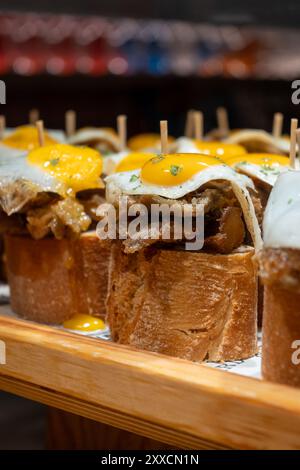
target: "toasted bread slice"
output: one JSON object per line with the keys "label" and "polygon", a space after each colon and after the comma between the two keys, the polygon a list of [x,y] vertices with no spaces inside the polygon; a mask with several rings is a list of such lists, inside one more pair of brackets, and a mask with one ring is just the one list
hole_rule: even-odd
{"label": "toasted bread slice", "polygon": [[292,292],[279,283],[274,283],[270,285],[265,285],[264,302],[263,331],[262,366],[262,375],[267,380],[289,385],[300,387],[300,293]]}
{"label": "toasted bread slice", "polygon": [[242,252],[226,255],[148,248],[132,254],[123,254],[121,242],[115,241],[112,248],[107,307],[107,318],[115,341],[139,348],[195,361],[209,360],[214,361],[237,360],[253,356],[257,351],[257,269],[252,261],[254,250],[250,248]]}
{"label": "toasted bread slice", "polygon": [[107,291],[108,265],[110,254],[110,242],[100,240],[94,232],[86,232],[75,240],[64,239],[60,240],[52,238],[37,240],[27,237],[9,235],[5,237],[5,243],[8,280],[11,292],[11,304],[13,311],[25,318],[39,322],[51,324],[60,324],[77,313],[83,313],[105,318],[105,302]]}

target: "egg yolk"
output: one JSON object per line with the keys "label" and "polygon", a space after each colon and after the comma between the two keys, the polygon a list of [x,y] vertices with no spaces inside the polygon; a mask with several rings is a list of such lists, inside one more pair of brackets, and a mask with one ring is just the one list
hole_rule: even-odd
{"label": "egg yolk", "polygon": [[[144,149],[153,147],[157,146],[160,142],[160,135],[155,133],[149,133],[147,134],[142,134],[135,136],[128,140],[128,146],[132,151],[137,152]],[[174,140],[174,138],[170,136],[168,138],[169,143],[172,143]]]}
{"label": "egg yolk", "polygon": [[115,169],[115,172],[122,172],[129,171],[137,169],[139,169],[150,159],[155,157],[155,154],[147,153],[131,153],[123,158],[117,165]]}
{"label": "egg yolk", "polygon": [[[38,134],[36,127],[32,126],[20,126],[10,135],[2,140],[2,143],[8,146],[18,149],[26,151],[30,151],[34,149],[39,147],[39,143]],[[45,132],[44,134],[45,140],[45,145],[50,145],[58,142],[51,137]]]}
{"label": "egg yolk", "polygon": [[166,186],[173,186],[182,184],[201,171],[206,169],[211,166],[225,164],[222,160],[218,158],[199,154],[193,154],[190,153],[186,154],[172,154],[164,156],[163,155],[157,156],[146,162],[141,171],[141,180],[145,183]]}
{"label": "egg yolk", "polygon": [[281,155],[271,154],[256,154],[248,154],[244,156],[240,157],[234,157],[224,158],[224,160],[228,165],[233,166],[240,165],[248,163],[266,167],[269,167],[273,165],[277,165],[288,166],[289,164],[289,158]]}
{"label": "egg yolk", "polygon": [[63,323],[64,328],[77,331],[90,331],[103,330],[105,327],[104,321],[99,318],[90,315],[82,314],[77,314],[68,320]]}
{"label": "egg yolk", "polygon": [[219,142],[207,142],[203,141],[195,140],[195,145],[199,151],[203,154],[208,155],[220,157],[224,159],[224,157],[230,157],[247,154],[247,152],[245,148],[239,145],[231,144],[227,144]]}
{"label": "egg yolk", "polygon": [[103,184],[100,176],[102,172],[102,157],[97,151],[86,147],[77,147],[65,144],[58,144],[54,145],[40,147],[30,152],[27,157],[29,163],[40,167],[45,171],[49,173],[58,180],[66,185],[68,189],[71,189],[74,193],[88,189],[102,188]]}

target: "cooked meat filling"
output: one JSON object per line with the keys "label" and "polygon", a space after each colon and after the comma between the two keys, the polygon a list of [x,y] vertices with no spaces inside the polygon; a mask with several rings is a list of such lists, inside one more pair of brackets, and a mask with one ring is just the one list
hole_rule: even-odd
{"label": "cooked meat filling", "polygon": [[[192,204],[192,215],[195,216],[195,204],[203,204],[205,216],[204,223],[204,250],[209,251],[227,254],[239,247],[244,243],[248,243],[248,235],[240,206],[228,182],[213,181],[207,184],[200,189],[188,194],[184,198],[177,200],[169,199],[159,196],[144,195],[136,196],[128,196],[128,204],[129,206],[135,203],[143,204],[150,208],[152,204],[167,204],[171,206],[175,203],[181,206],[186,206],[186,204]],[[172,243],[179,247],[187,241],[187,237],[176,238],[174,234],[174,218],[171,217],[169,226],[167,227],[170,231],[170,237],[166,238],[163,234],[166,228],[166,224],[160,226],[155,234],[152,232],[151,239],[147,234],[148,230],[139,232],[134,239],[128,237],[123,243],[125,253],[132,253],[144,248],[158,243],[168,244]],[[262,207],[258,195],[252,190],[251,195],[258,218],[262,220]]]}
{"label": "cooked meat filling", "polygon": [[54,236],[58,239],[66,237],[76,237],[90,228],[94,228],[95,224],[99,219],[96,215],[96,209],[101,203],[105,201],[103,190],[95,190],[83,191],[78,194],[77,198],[68,197],[63,199],[52,193],[40,193],[33,187],[27,184],[16,184],[11,190],[9,195],[5,200],[5,195],[0,192],[0,203],[4,209],[0,214],[0,233],[21,234],[29,234],[36,239],[40,239],[49,236]]}

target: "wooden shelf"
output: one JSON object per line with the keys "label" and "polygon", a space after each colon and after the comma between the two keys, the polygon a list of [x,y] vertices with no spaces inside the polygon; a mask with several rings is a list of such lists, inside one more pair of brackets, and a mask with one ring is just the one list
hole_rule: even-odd
{"label": "wooden shelf", "polygon": [[253,449],[300,449],[300,391],[294,389],[240,376],[193,363],[135,350],[104,341],[71,334],[58,329],[29,322],[5,315],[5,307],[2,314],[0,307],[0,339],[6,343],[6,365],[0,365],[0,389],[110,425],[186,449],[220,448]]}

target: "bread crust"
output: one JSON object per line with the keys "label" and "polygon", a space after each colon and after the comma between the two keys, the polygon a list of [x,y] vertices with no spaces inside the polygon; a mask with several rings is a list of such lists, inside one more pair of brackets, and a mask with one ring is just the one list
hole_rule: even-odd
{"label": "bread crust", "polygon": [[[273,283],[265,286],[264,303],[263,332],[262,365],[262,376],[267,380],[289,385],[300,387],[300,364],[294,364],[292,360],[293,353],[300,358],[300,354],[297,355],[296,348],[292,346],[295,341],[300,341],[300,293],[294,292],[293,294],[290,289],[285,288],[281,283]],[[300,346],[296,347],[299,350]]]}
{"label": "bread crust", "polygon": [[95,232],[86,232],[75,240],[66,239],[58,240],[54,238],[35,240],[29,237],[6,235],[5,240],[8,279],[11,293],[11,305],[14,312],[27,319],[48,324],[60,324],[77,313],[83,313],[105,318],[105,301],[107,293],[108,271],[108,266],[110,254],[110,241],[99,239]]}
{"label": "bread crust", "polygon": [[225,255],[159,249],[151,247],[132,254],[125,254],[122,250],[122,242],[114,241],[112,249],[107,306],[107,318],[114,341],[139,348],[195,361],[209,360],[214,361],[237,360],[253,356],[257,351],[257,277],[256,268],[253,262],[253,249],[240,253]]}

